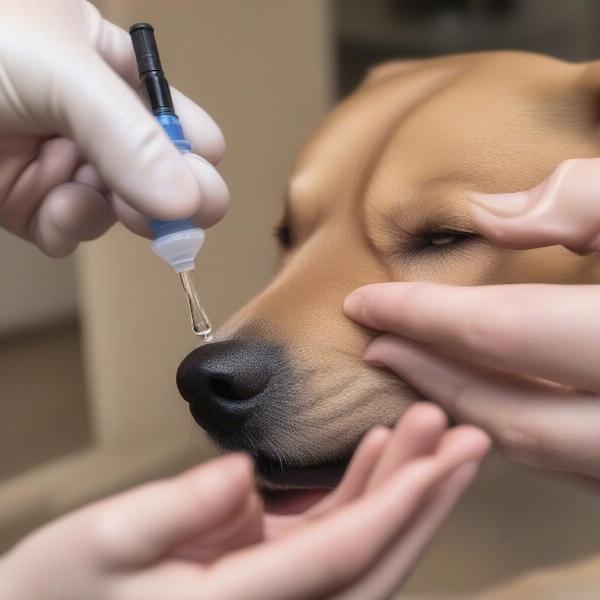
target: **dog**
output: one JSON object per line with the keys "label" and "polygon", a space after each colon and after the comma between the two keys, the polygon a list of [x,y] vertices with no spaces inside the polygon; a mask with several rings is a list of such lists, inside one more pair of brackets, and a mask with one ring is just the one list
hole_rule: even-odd
{"label": "dog", "polygon": [[178,386],[194,418],[222,449],[247,451],[255,457],[261,481],[283,511],[304,508],[305,491],[333,488],[361,437],[375,424],[393,425],[418,395],[396,376],[363,363],[364,349],[377,333],[358,326],[344,316],[341,307],[346,295],[363,284],[391,281],[434,281],[461,286],[528,282],[565,283],[600,283],[600,261],[597,256],[580,257],[559,246],[518,252],[499,248],[474,233],[466,200],[470,192],[508,192],[531,188],[549,175],[563,160],[600,156],[600,63],[571,64],[546,56],[520,52],[491,52],[387,63],[372,70],[358,89],[332,112],[302,150],[291,175],[281,223],[277,229],[280,256],[278,270],[271,283],[227,322],[213,344],[201,346],[185,358],[177,373]]}

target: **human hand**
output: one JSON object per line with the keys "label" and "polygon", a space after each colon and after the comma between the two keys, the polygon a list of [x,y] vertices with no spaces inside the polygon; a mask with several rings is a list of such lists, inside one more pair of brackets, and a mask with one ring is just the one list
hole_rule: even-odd
{"label": "human hand", "polygon": [[[475,424],[490,433],[497,446],[512,460],[534,466],[600,479],[600,445],[596,425],[600,419],[600,323],[597,315],[600,293],[598,286],[536,285],[510,285],[471,287],[457,287],[427,283],[392,283],[363,287],[347,299],[344,309],[348,316],[365,325],[389,333],[374,340],[366,351],[365,360],[390,368],[424,396],[442,405],[457,421]],[[472,198],[472,217],[478,232],[500,245],[517,248],[561,244],[582,254],[600,249],[600,206],[596,198],[600,188],[600,159],[589,159],[564,162],[550,178],[529,191],[515,194],[479,195]]]}
{"label": "human hand", "polygon": [[9,600],[182,600],[243,598],[248,600],[303,599],[341,596],[366,600],[386,599],[407,572],[474,475],[489,444],[486,435],[469,426],[447,430],[444,414],[432,405],[418,405],[412,408],[393,433],[382,427],[370,433],[360,445],[340,487],[304,517],[265,516],[254,482],[250,460],[242,455],[231,455],[208,463],[171,480],[153,483],[82,509],[51,524],[28,537],[0,561],[0,597]]}
{"label": "human hand", "polygon": [[71,253],[80,241],[96,238],[118,220],[140,235],[149,235],[148,217],[175,219],[189,217],[205,228],[220,220],[228,208],[229,196],[226,185],[214,167],[224,152],[224,138],[214,121],[199,106],[172,88],[173,98],[187,136],[198,154],[180,154],[136,94],[138,79],[131,39],[126,32],[102,18],[97,9],[85,0],[3,0],[0,24],[0,225],[39,246],[46,253],[57,258]]}

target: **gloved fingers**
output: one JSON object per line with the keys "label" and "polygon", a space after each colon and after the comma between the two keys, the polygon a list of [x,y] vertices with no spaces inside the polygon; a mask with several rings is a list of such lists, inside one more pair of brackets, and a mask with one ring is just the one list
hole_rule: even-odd
{"label": "gloved fingers", "polygon": [[474,194],[471,198],[471,213],[478,230],[487,238],[502,246],[517,249],[521,249],[560,244],[578,253],[583,254],[600,250],[600,214],[597,203],[597,198],[600,191],[600,158],[567,160],[559,165],[549,178],[528,191],[504,194]]}
{"label": "gloved fingers", "polygon": [[201,227],[206,228],[210,227],[221,220],[225,215],[229,209],[230,197],[229,191],[225,182],[215,167],[209,162],[200,156],[192,153],[183,155],[200,188],[203,200],[197,211],[191,217],[194,222]]}
{"label": "gloved fingers", "polygon": [[82,163],[75,172],[72,178],[73,182],[84,184],[94,188],[104,195],[110,194],[110,191],[101,179],[97,170],[90,163]]}
{"label": "gloved fingers", "polygon": [[129,205],[121,198],[115,194],[111,193],[109,189],[104,185],[98,172],[92,165],[86,163],[81,165],[73,177],[73,181],[84,183],[97,189],[104,195],[108,197],[111,206],[116,220],[120,222],[128,229],[137,235],[151,239],[152,233],[149,224],[149,218],[133,208]]}
{"label": "gloved fingers", "polygon": [[106,62],[128,83],[135,88],[139,85],[137,67],[132,43],[128,32],[111,22],[103,18],[99,10],[86,0],[82,5],[87,36],[87,40]]}
{"label": "gloved fingers", "polygon": [[98,190],[83,183],[69,182],[58,186],[51,190],[43,200],[38,208],[30,227],[30,234],[40,249],[50,256],[57,258],[65,256],[73,252],[80,241],[95,239],[111,227],[115,221],[115,216],[107,200]]}
{"label": "gloved fingers", "polygon": [[55,74],[55,81],[58,126],[62,133],[72,138],[78,143],[87,159],[96,167],[106,185],[137,210],[149,216],[166,219],[186,218],[197,212],[201,202],[200,188],[191,170],[161,128],[130,87],[96,54],[82,47],[78,52],[71,52],[66,56],[61,69]]}
{"label": "gloved fingers", "polygon": [[180,119],[185,135],[192,145],[194,153],[199,155],[214,165],[220,162],[225,152],[225,139],[221,130],[212,117],[201,107],[174,87],[170,86],[172,96],[176,112]]}
{"label": "gloved fingers", "polygon": [[[203,200],[202,204],[191,218],[194,223],[201,227],[206,228],[211,226],[222,219],[229,207],[229,193],[226,184],[214,167],[209,163],[200,157],[190,153],[183,156],[191,171],[197,179],[198,183],[202,190]],[[152,234],[149,224],[149,218],[131,206],[117,195],[113,193],[111,203],[118,220],[124,224],[129,230],[144,237],[151,238]]]}
{"label": "gloved fingers", "polygon": [[118,221],[124,225],[128,230],[140,236],[150,239],[152,238],[152,232],[149,223],[149,218],[132,207],[116,194],[111,194],[111,204]]}
{"label": "gloved fingers", "polygon": [[[81,159],[77,146],[70,140],[59,137],[51,137],[40,144],[25,140],[15,143],[15,154],[11,157],[6,156],[3,162],[4,175],[11,181],[10,188],[0,207],[0,216],[3,226],[16,233],[33,241],[34,222],[40,203],[54,188],[70,180]],[[6,141],[7,150],[12,150],[10,142]]]}
{"label": "gloved fingers", "polygon": [[[128,33],[114,24],[102,18],[97,9],[90,4],[86,2],[89,12],[88,21],[89,39],[93,46],[107,63],[136,91],[139,87],[139,83],[136,62],[131,39]],[[195,152],[210,162],[216,164],[222,159],[225,149],[225,142],[222,132],[216,123],[208,113],[174,87],[170,86],[172,96],[176,112],[180,119],[187,138],[191,143]]]}

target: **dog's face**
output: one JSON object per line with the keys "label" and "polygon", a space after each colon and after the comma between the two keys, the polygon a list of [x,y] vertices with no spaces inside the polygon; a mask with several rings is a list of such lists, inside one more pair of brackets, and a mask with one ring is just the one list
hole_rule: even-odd
{"label": "dog's face", "polygon": [[571,65],[546,57],[521,53],[489,53],[385,65],[376,70],[355,94],[335,109],[301,153],[291,179],[279,236],[281,264],[271,284],[234,316],[219,335],[221,341],[192,351],[180,368],[177,382],[197,421],[226,449],[245,449],[256,455],[263,478],[272,486],[313,487],[332,485],[340,473],[330,463],[343,463],[367,429],[378,423],[392,425],[416,394],[390,373],[367,366],[361,359],[366,346],[375,334],[346,320],[341,309],[345,296],[359,285],[376,282],[429,280],[461,285],[521,282],[591,282],[600,280],[598,258],[577,256],[560,247],[523,251],[501,250],[474,234],[466,199],[471,191],[492,192],[524,190],[544,179],[562,160],[600,154],[599,117],[600,80],[594,66]]}

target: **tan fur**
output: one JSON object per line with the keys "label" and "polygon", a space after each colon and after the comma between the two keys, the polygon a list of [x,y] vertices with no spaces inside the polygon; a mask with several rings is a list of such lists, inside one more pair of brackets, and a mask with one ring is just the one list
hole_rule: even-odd
{"label": "tan fur", "polygon": [[469,192],[507,192],[530,188],[547,176],[562,160],[600,155],[599,116],[600,79],[597,65],[573,65],[540,55],[505,52],[462,55],[405,63],[391,63],[375,69],[357,91],[333,111],[302,151],[290,180],[285,216],[294,240],[291,250],[282,252],[280,268],[272,283],[225,326],[227,336],[250,332],[285,345],[303,382],[295,400],[299,412],[292,429],[281,429],[275,442],[282,457],[298,461],[328,460],[348,451],[372,424],[392,424],[415,395],[398,380],[363,363],[362,354],[373,334],[358,327],[344,317],[340,308],[347,293],[359,286],[370,282],[431,280],[461,285],[522,282],[600,282],[600,262],[596,256],[581,258],[560,247],[525,251],[503,250],[481,240],[441,253],[418,253],[413,246],[428,231],[449,230],[472,231],[466,200]]}

